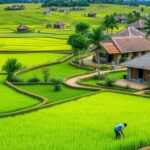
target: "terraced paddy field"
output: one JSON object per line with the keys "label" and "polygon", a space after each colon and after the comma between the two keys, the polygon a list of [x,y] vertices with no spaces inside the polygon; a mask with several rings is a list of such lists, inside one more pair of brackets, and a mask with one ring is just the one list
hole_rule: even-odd
{"label": "terraced paddy field", "polygon": [[57,62],[56,61],[61,59],[67,56],[66,54],[62,54],[46,53],[29,53],[17,54],[13,53],[15,54],[0,54],[0,68],[2,68],[2,67],[7,60],[8,59],[12,58],[16,58],[18,61],[19,62],[21,63],[24,68],[26,68],[33,67],[38,65],[45,64],[53,62]]}
{"label": "terraced paddy field", "polygon": [[[70,34],[74,32],[74,28],[77,23],[82,21],[87,23],[90,24],[91,28],[101,25],[103,20],[105,16],[109,14],[109,15],[115,12],[120,13],[126,13],[130,12],[134,10],[140,10],[140,7],[136,7],[124,6],[116,5],[94,4],[89,7],[85,7],[85,11],[71,11],[71,12],[67,14],[59,12],[52,12],[52,14],[48,15],[44,15],[43,12],[44,10],[48,10],[48,8],[41,8],[41,4],[25,4],[26,8],[25,10],[15,11],[6,11],[3,9],[9,5],[0,5],[0,15],[1,13],[0,20],[0,50],[28,50],[26,51],[35,50],[68,50],[72,49],[66,44],[67,39]],[[60,30],[51,28],[50,29],[46,28],[46,25],[49,24],[53,25],[54,23],[59,21],[64,22],[65,26],[65,28]],[[30,33],[24,33],[24,34],[16,32],[17,26],[19,25],[22,24],[26,25],[30,28],[32,32]],[[85,13],[86,14],[90,12],[94,12],[98,15],[97,16],[96,18],[85,17]],[[117,32],[123,29],[126,25],[127,24],[119,24],[119,29],[116,29],[112,32]],[[150,8],[146,7],[145,8],[144,12],[145,14],[149,13],[150,9]],[[66,8],[70,10],[72,9],[70,8]]]}
{"label": "terraced paddy field", "polygon": [[[88,70],[84,70],[73,66],[69,64],[70,60],[69,60],[67,61],[66,61],[62,63],[55,65],[53,65],[49,66],[49,68],[51,75],[50,73],[50,78],[61,78],[63,79],[68,77],[82,74],[87,73],[90,71]],[[24,73],[19,75],[18,77],[24,80],[25,81],[26,81],[32,78],[36,75],[36,77],[40,79],[42,82],[43,80],[42,69],[40,68],[38,69],[37,69]]]}
{"label": "terraced paddy field", "polygon": [[5,85],[4,86],[4,81],[6,77],[6,76],[1,75],[0,78],[0,113],[10,112],[26,108],[31,107],[39,103],[39,101],[30,97],[23,95],[11,89]]}
{"label": "terraced paddy field", "polygon": [[66,40],[62,40],[51,38],[0,38],[0,51],[2,50],[5,51],[3,50],[8,51],[9,50],[19,51],[23,50],[24,51],[29,51],[34,50],[38,51],[47,50],[69,50],[71,46],[67,45]]}
{"label": "terraced paddy field", "polygon": [[[49,149],[58,150],[88,150],[128,150],[135,149],[143,146],[149,144],[150,140],[149,120],[150,112],[149,113],[150,102],[148,98],[134,96],[118,93],[107,92],[103,92],[95,95],[82,98],[80,100],[71,102],[50,108],[48,108],[34,112],[34,113],[27,114],[10,118],[1,119],[0,124],[0,136],[4,140],[0,140],[1,150],[24,150],[28,149],[33,150],[45,150]],[[125,138],[116,141],[113,129],[115,124],[121,122],[128,122],[128,127],[124,130]]]}
{"label": "terraced paddy field", "polygon": [[54,89],[54,85],[26,85],[24,86],[17,86],[20,88],[28,92],[40,95],[47,98],[49,101],[49,103],[60,101],[62,101],[68,99],[77,97],[83,95],[93,92],[89,90],[76,89],[70,88],[64,85],[62,86],[62,90],[58,92],[55,92]]}

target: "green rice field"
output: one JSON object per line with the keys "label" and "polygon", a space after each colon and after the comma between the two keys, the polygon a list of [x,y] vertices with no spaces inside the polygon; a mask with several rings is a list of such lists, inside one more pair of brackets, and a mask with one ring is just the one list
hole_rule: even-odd
{"label": "green rice field", "polygon": [[65,54],[61,54],[47,53],[29,53],[17,54],[13,53],[15,54],[0,54],[0,67],[2,67],[7,60],[8,59],[12,58],[16,58],[18,61],[19,62],[21,63],[24,68],[33,67],[38,65],[45,64],[53,62],[55,62],[66,56]]}
{"label": "green rice field", "polygon": [[[37,111],[33,113],[15,117],[11,118],[1,119],[0,124],[0,136],[4,139],[0,141],[1,149],[4,150],[20,150],[20,149],[24,150],[28,149],[33,150],[48,150],[46,149],[55,150],[88,150],[128,150],[135,149],[143,146],[149,144],[150,140],[149,119],[150,111],[149,113],[150,102],[148,98],[134,96],[122,94],[120,93],[104,92],[75,101],[61,105]],[[115,137],[113,129],[116,123],[121,123],[124,122],[128,122],[128,127],[124,130],[125,138],[121,140],[115,140]]]}
{"label": "green rice field", "polygon": [[[150,145],[150,131],[149,127],[150,117],[150,93],[148,89],[144,96],[129,94],[129,89],[126,89],[126,93],[120,92],[112,86],[112,91],[104,89],[102,85],[100,91],[95,91],[82,88],[74,88],[62,84],[62,90],[55,92],[55,85],[49,84],[33,83],[29,84],[28,83],[15,85],[19,88],[25,91],[42,96],[48,99],[49,105],[53,103],[58,103],[54,106],[48,106],[32,112],[5,118],[0,118],[0,150],[139,150],[139,148]],[[110,15],[115,12],[119,14],[126,14],[133,11],[141,11],[140,7],[144,7],[144,14],[150,14],[150,7],[143,6],[136,7],[130,6],[103,4],[92,4],[88,7],[84,7],[84,11],[70,11],[69,13],[53,12],[48,15],[44,15],[42,11],[48,11],[50,8],[42,8],[40,4],[24,4],[27,9],[16,11],[5,11],[4,8],[12,4],[0,5],[0,114],[13,112],[38,105],[41,102],[31,97],[19,93],[5,85],[6,75],[2,75],[3,72],[2,67],[9,58],[16,58],[22,65],[26,69],[40,65],[55,62],[69,55],[63,54],[61,50],[68,52],[72,49],[67,43],[68,38],[75,30],[75,25],[81,21],[90,24],[89,32],[95,27],[102,25],[103,20],[106,15]],[[90,71],[71,65],[70,61],[74,59],[73,57],[66,61],[48,66],[49,72],[49,82],[52,78],[64,80],[71,77],[89,73]],[[42,71],[42,67],[39,68],[31,70],[18,75],[17,78],[24,82],[37,78],[41,82],[45,81]],[[118,140],[115,139],[114,126],[120,123],[126,123],[129,125],[124,130],[125,137]],[[114,72],[106,74],[105,77],[117,80],[121,79],[127,74],[126,70],[121,72]],[[65,24],[65,29],[46,28],[47,24],[53,25],[59,21]],[[17,27],[22,24],[29,27],[31,32],[27,33],[17,33]],[[105,80],[97,80],[96,76],[82,83],[95,85]],[[127,24],[118,24],[119,29],[114,29],[113,33],[118,32],[126,27]],[[88,12],[96,13],[96,18],[85,17]],[[68,102],[63,103],[61,102],[68,99]],[[72,10],[69,7],[67,9]],[[9,71],[12,66],[10,66]]]}
{"label": "green rice field", "polygon": [[[25,10],[15,11],[4,11],[4,8],[8,6],[9,5],[0,5],[0,15],[1,13],[0,20],[0,50],[20,50],[18,51],[24,50],[28,51],[33,50],[70,50],[71,48],[66,43],[66,41],[69,35],[74,32],[74,28],[77,23],[81,21],[90,24],[91,28],[101,25],[103,19],[106,15],[111,14],[115,12],[120,13],[128,13],[134,10],[138,10],[141,8],[137,7],[125,6],[116,5],[94,4],[88,7],[87,8],[86,6],[84,11],[79,11],[71,12],[68,14],[63,13],[59,12],[52,12],[52,14],[48,15],[44,15],[43,12],[44,10],[48,10],[48,8],[41,8],[41,4],[25,4],[26,8]],[[60,30],[51,28],[50,29],[46,28],[46,25],[50,23],[50,24],[54,25],[53,24],[58,21],[64,22],[65,26],[65,28]],[[32,31],[31,33],[17,33],[16,30],[18,25],[21,25],[19,24],[23,24],[28,26]],[[91,18],[83,16],[89,12],[94,12],[98,15],[97,16],[96,18]],[[126,25],[124,24],[120,24],[119,29],[115,29],[114,32],[117,32],[123,29]],[[150,8],[146,7],[145,8],[144,13],[147,14],[150,10]],[[66,9],[70,9],[72,8],[68,8]]]}
{"label": "green rice field", "polygon": [[37,50],[35,51],[50,50],[69,50],[70,48],[70,46],[66,44],[66,40],[62,40],[51,38],[0,38],[0,51],[3,50],[7,51],[9,50],[14,51],[12,50],[17,51],[22,51],[20,50],[26,51]]}
{"label": "green rice field", "polygon": [[11,89],[5,85],[4,86],[4,81],[6,77],[7,76],[0,75],[0,113],[10,112],[26,108],[33,106],[39,103],[39,101],[30,97],[23,95]]}
{"label": "green rice field", "polygon": [[[78,75],[90,72],[88,70],[84,70],[73,66],[69,64],[69,61],[71,60],[67,61],[66,61],[60,64],[49,66],[49,68],[51,75],[50,73],[50,78],[61,78],[63,79],[71,76]],[[43,80],[42,69],[40,68],[38,69],[37,69],[24,73],[19,75],[18,77],[26,81],[35,76],[41,80],[42,82]]]}
{"label": "green rice field", "polygon": [[26,85],[24,86],[17,86],[20,88],[28,92],[29,92],[40,95],[47,98],[49,100],[49,104],[50,103],[58,101],[61,101],[72,98],[86,94],[87,94],[93,91],[88,90],[86,90],[78,89],[70,88],[64,85],[62,86],[62,90],[58,92],[55,92],[54,89],[54,85]]}

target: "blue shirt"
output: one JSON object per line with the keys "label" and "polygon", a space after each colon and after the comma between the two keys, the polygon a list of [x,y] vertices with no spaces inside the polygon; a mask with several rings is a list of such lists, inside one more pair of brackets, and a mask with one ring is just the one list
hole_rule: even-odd
{"label": "blue shirt", "polygon": [[115,131],[119,131],[125,128],[124,124],[119,124],[117,125],[116,125],[114,129]]}

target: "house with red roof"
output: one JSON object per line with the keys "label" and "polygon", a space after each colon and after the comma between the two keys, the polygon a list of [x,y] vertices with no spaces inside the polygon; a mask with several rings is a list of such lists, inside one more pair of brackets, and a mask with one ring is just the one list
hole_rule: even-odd
{"label": "house with red roof", "polygon": [[101,59],[103,62],[104,63],[111,63],[113,60],[117,64],[130,60],[138,56],[140,56],[148,52],[150,52],[150,42],[149,40],[145,38],[145,34],[142,32],[132,27],[129,27],[124,30],[116,34],[111,37],[111,40],[105,41],[101,44],[105,51],[100,53]]}

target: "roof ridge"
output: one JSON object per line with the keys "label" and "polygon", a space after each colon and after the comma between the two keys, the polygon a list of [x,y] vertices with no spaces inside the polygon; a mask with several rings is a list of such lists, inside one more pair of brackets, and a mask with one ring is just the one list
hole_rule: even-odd
{"label": "roof ridge", "polygon": [[132,28],[128,28],[129,35],[131,38],[132,35],[130,29]]}

